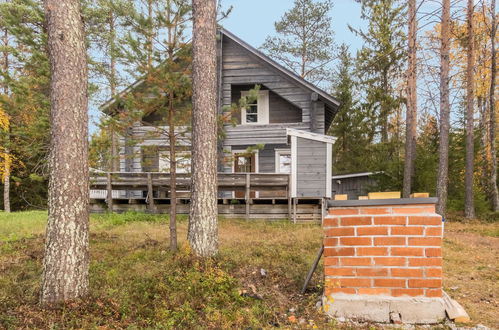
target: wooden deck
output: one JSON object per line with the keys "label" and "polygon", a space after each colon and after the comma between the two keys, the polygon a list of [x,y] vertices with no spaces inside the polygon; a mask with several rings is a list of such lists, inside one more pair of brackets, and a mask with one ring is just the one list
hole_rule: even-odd
{"label": "wooden deck", "polygon": [[[294,222],[311,221],[321,221],[324,200],[320,198],[310,199],[294,199],[290,197],[290,175],[286,174],[260,173],[218,173],[218,207],[220,216],[251,219],[289,219]],[[171,182],[169,173],[150,172],[146,173],[120,173],[92,173],[90,178],[91,200],[91,211],[97,213],[109,211],[116,212],[139,211],[153,213],[169,213],[171,202],[169,197],[171,189]],[[186,174],[177,174],[177,213],[182,214],[189,214],[191,183],[190,176]],[[131,191],[135,192],[132,197]]]}

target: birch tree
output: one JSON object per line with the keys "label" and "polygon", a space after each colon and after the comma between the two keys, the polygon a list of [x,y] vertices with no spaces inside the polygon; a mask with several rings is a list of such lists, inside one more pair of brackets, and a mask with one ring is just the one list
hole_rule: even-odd
{"label": "birch tree", "polygon": [[474,173],[474,68],[475,64],[474,29],[474,20],[473,16],[474,10],[474,0],[468,0],[467,5],[467,56],[466,79],[466,92],[465,139],[466,143],[465,168],[465,218],[475,218],[473,185]]}
{"label": "birch tree", "polygon": [[492,211],[496,212],[499,211],[499,195],[497,183],[497,163],[496,140],[496,115],[495,110],[496,97],[495,99],[496,81],[497,64],[496,55],[496,43],[495,45],[497,27],[496,14],[496,0],[491,0],[491,6],[490,10],[491,14],[491,26],[490,30],[491,50],[491,67],[489,101],[490,113],[489,122],[489,141],[491,153],[491,169],[490,182]]}
{"label": "birch tree", "polygon": [[89,219],[88,211],[89,195],[88,143],[87,84],[87,58],[83,25],[80,10],[80,0],[44,0],[44,7],[47,23],[48,45],[51,73],[50,95],[51,103],[51,131],[49,187],[49,215],[47,228],[40,301],[44,305],[65,301],[86,295],[89,289],[88,269],[89,265],[89,237],[88,233]]}
{"label": "birch tree", "polygon": [[217,193],[217,97],[216,48],[216,0],[193,0],[193,76],[193,100],[192,123],[192,192],[188,233],[188,239],[191,246],[196,255],[204,257],[214,256],[218,251]]}
{"label": "birch tree", "polygon": [[449,119],[450,115],[449,96],[449,61],[450,39],[449,35],[450,23],[450,0],[442,0],[441,30],[440,35],[441,40],[440,51],[440,123],[439,128],[440,132],[439,141],[439,160],[437,180],[437,195],[438,199],[437,210],[438,214],[445,215],[448,194],[448,190],[449,138],[449,132],[450,124]]}

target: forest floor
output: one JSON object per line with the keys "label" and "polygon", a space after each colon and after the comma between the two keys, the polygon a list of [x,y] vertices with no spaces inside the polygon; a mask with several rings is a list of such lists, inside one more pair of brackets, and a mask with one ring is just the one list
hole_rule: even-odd
{"label": "forest floor", "polygon": [[[280,327],[291,328],[355,328],[376,329],[376,325],[340,324],[326,318],[316,307],[321,295],[321,266],[314,276],[308,292],[304,295],[299,294],[305,276],[321,244],[321,228],[317,225],[293,225],[287,222],[242,221],[224,219],[220,220],[220,255],[207,263],[192,257],[185,242],[187,223],[184,216],[179,222],[180,250],[175,256],[168,251],[168,227],[166,217],[141,214],[107,215],[93,215],[91,219],[91,237],[90,296],[82,300],[71,302],[51,310],[42,310],[37,303],[40,284],[43,250],[43,237],[46,218],[46,212],[23,212],[7,215],[0,212],[0,328],[191,328],[243,328],[248,329]],[[444,274],[444,285],[447,292],[464,306],[472,318],[472,325],[480,324],[499,329],[499,275],[498,267],[499,245],[499,223],[469,222],[447,222],[445,227]]]}

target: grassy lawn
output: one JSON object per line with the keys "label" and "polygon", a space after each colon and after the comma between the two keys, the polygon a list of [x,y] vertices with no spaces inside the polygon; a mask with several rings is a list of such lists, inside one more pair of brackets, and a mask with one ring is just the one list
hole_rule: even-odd
{"label": "grassy lawn", "polygon": [[[298,327],[338,328],[335,322],[327,319],[315,306],[321,294],[321,272],[316,273],[307,294],[303,296],[299,294],[305,276],[321,243],[322,229],[316,225],[294,225],[284,222],[251,222],[221,219],[220,224],[220,255],[207,263],[192,257],[185,242],[187,223],[184,217],[179,224],[180,252],[174,256],[168,250],[168,231],[166,217],[137,214],[91,216],[91,296],[81,301],[74,301],[58,309],[48,311],[38,308],[37,303],[43,253],[43,238],[46,216],[45,212],[25,212],[8,215],[0,213],[0,328],[253,328],[290,327],[302,322]],[[498,329],[499,282],[497,260],[499,248],[499,224],[467,223],[446,223],[444,283],[447,292],[465,306],[474,321]],[[293,322],[293,314],[298,322]],[[262,276],[261,269],[267,274]]]}

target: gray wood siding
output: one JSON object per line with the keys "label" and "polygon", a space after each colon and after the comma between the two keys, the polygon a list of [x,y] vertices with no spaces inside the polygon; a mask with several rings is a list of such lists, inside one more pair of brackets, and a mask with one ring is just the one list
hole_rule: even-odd
{"label": "gray wood siding", "polygon": [[[240,85],[249,86],[260,85],[264,88],[271,90],[269,97],[269,117],[270,125],[252,126],[248,128],[243,125],[233,127],[227,126],[224,146],[240,145],[247,144],[249,139],[252,143],[279,144],[286,144],[286,135],[285,128],[290,127],[310,131],[310,116],[312,104],[311,97],[311,91],[291,80],[281,73],[234,42],[227,38],[223,38],[222,45],[222,89],[221,94],[223,106],[229,106],[240,98]],[[316,133],[324,133],[324,107],[322,103],[322,108],[317,106],[316,117]],[[280,121],[282,123],[290,123],[281,128],[273,124]],[[274,102],[275,109],[274,114],[271,102]],[[287,111],[292,107],[293,111]]]}
{"label": "gray wood siding", "polygon": [[367,195],[368,190],[376,186],[376,181],[373,177],[367,176],[360,176],[362,177],[357,177],[337,179],[332,179],[332,195],[339,194],[347,194],[349,199],[358,199],[358,197],[363,195]]}
{"label": "gray wood siding", "polygon": [[298,197],[322,197],[326,196],[326,181],[327,147],[327,143],[310,140],[298,137],[297,140],[297,187],[296,192]]}

